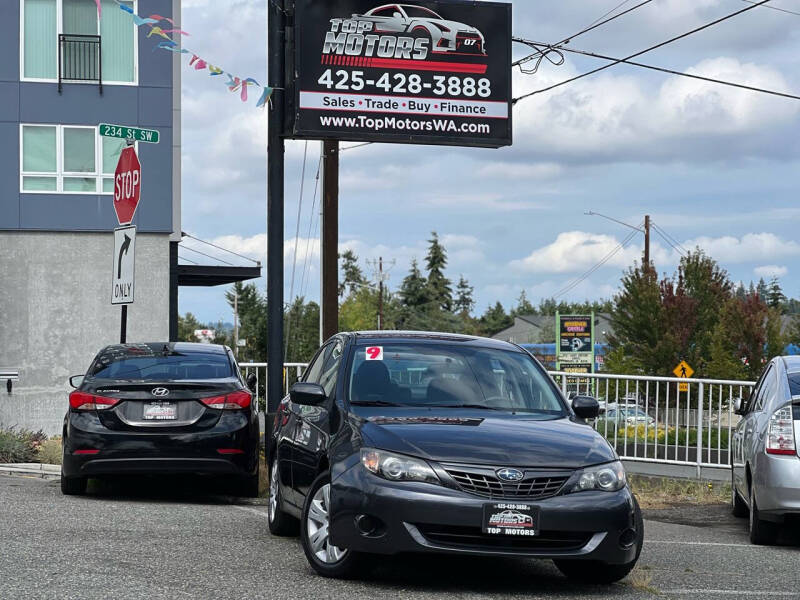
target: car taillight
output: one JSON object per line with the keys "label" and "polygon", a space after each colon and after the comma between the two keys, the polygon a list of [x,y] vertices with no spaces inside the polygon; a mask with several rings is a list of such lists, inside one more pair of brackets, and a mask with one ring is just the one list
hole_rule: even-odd
{"label": "car taillight", "polygon": [[250,393],[243,391],[239,391],[224,396],[220,396],[203,399],[200,401],[209,408],[227,410],[232,410],[248,408],[250,405],[252,397]]}
{"label": "car taillight", "polygon": [[71,408],[82,411],[97,410],[105,410],[114,406],[120,402],[119,399],[104,397],[78,391],[73,391],[69,397],[69,403]]}
{"label": "car taillight", "polygon": [[792,410],[792,406],[788,405],[783,407],[774,413],[770,419],[769,424],[766,448],[767,454],[786,455],[796,455],[796,449],[794,435],[794,426]]}

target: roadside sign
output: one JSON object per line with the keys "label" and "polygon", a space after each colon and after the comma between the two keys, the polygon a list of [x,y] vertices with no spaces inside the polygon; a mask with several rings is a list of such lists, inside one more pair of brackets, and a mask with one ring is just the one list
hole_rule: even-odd
{"label": "roadside sign", "polygon": [[588,365],[590,374],[593,371],[594,354],[593,335],[593,316],[570,316],[558,315],[558,359],[560,363],[583,364]]}
{"label": "roadside sign", "polygon": [[[683,359],[675,368],[673,371],[676,377],[683,378],[691,378],[695,372],[689,364]],[[689,383],[679,383],[679,392],[689,392]]]}
{"label": "roadside sign", "polygon": [[123,149],[115,172],[114,187],[114,207],[120,226],[131,224],[140,200],[142,174],[141,165],[134,147],[130,146]]}
{"label": "roadside sign", "polygon": [[293,138],[490,147],[508,146],[512,143],[511,33],[512,11],[511,3],[489,2],[454,2],[450,0],[418,0],[412,4],[387,5],[376,0],[297,0],[295,4],[294,85],[287,97],[287,134]]}
{"label": "roadside sign", "polygon": [[136,226],[118,228],[114,232],[114,247],[112,271],[112,290],[111,301],[112,305],[125,305],[134,303],[135,277],[135,254]]}
{"label": "roadside sign", "polygon": [[158,144],[160,140],[160,132],[157,130],[147,129],[102,123],[99,125],[100,135],[104,137],[110,137],[146,143]]}

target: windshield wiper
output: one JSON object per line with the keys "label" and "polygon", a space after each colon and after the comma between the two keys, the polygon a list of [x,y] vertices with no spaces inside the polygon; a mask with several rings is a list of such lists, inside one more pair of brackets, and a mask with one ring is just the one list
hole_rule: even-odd
{"label": "windshield wiper", "polygon": [[480,404],[463,404],[459,405],[425,405],[426,407],[435,408],[455,408],[453,409],[467,408],[507,412],[514,412],[509,409],[498,408]]}
{"label": "windshield wiper", "polygon": [[402,407],[406,406],[406,405],[380,400],[376,400],[374,401],[354,401],[350,403],[353,406],[378,407]]}

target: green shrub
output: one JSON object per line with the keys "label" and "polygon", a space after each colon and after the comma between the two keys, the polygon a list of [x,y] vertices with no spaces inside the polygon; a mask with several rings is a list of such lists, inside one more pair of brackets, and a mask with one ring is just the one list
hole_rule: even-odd
{"label": "green shrub", "polygon": [[0,429],[0,463],[19,463],[36,462],[38,450],[47,439],[47,437],[42,431],[34,432],[26,430],[20,430],[13,427],[7,429]]}
{"label": "green shrub", "polygon": [[60,437],[54,437],[43,442],[39,448],[37,460],[41,463],[46,464],[58,465],[62,464],[62,441]]}

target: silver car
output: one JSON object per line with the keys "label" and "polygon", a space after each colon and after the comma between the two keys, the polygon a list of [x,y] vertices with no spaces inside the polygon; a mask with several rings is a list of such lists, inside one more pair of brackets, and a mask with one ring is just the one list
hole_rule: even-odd
{"label": "silver car", "polygon": [[402,4],[388,4],[374,8],[363,15],[353,14],[353,20],[373,23],[375,32],[416,33],[428,36],[431,41],[431,51],[435,53],[486,54],[485,39],[482,33],[473,26],[454,21],[447,20],[433,11],[421,6]]}
{"label": "silver car", "polygon": [[736,413],[743,417],[735,429],[732,445],[732,505],[734,516],[750,516],[750,539],[753,544],[770,544],[775,542],[781,524],[785,523],[788,517],[800,518],[800,458],[797,441],[800,436],[800,357],[775,357],[767,366],[746,403],[736,400]]}

